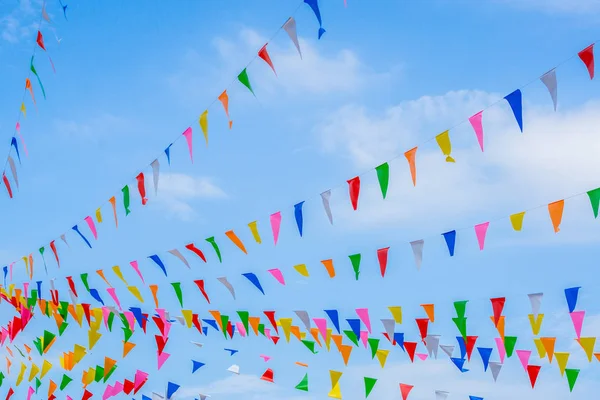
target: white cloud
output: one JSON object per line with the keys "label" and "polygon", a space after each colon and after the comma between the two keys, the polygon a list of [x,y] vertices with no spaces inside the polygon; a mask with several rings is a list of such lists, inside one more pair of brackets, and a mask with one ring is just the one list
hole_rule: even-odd
{"label": "white cloud", "polygon": [[204,199],[218,199],[227,197],[226,193],[208,177],[195,177],[183,174],[175,173],[164,173],[160,175],[158,195],[156,201],[159,205],[173,216],[179,219],[186,221],[193,219],[196,215],[196,212],[190,203],[195,200]]}
{"label": "white cloud", "polygon": [[[273,72],[265,62],[258,57],[248,69],[251,82],[261,101],[265,100],[266,95],[274,93],[280,96],[282,91],[291,95],[302,93],[323,95],[330,94],[356,93],[366,86],[388,78],[390,73],[377,73],[364,64],[354,52],[348,49],[324,52],[312,41],[299,37],[302,54],[302,60],[294,46],[285,33],[281,32],[274,41],[269,42],[268,50],[278,76],[274,76]],[[236,40],[219,37],[214,39],[212,43],[217,52],[219,67],[214,66],[214,59],[210,58],[212,67],[207,65],[206,58],[191,49],[184,55],[181,68],[167,78],[171,88],[179,93],[183,90],[187,93],[186,99],[197,97],[214,83],[221,86],[213,88],[215,97],[224,88],[220,85],[228,85],[246,64],[256,56],[256,51],[269,40],[253,29],[241,29]],[[198,75],[198,65],[203,64],[214,73],[216,79],[210,80],[205,75]]]}
{"label": "white cloud", "polygon": [[517,7],[552,13],[577,14],[583,15],[600,12],[600,3],[596,0],[571,0],[567,1],[561,0],[494,0],[496,1]]}
{"label": "white cloud", "polygon": [[36,14],[41,11],[41,3],[33,5],[30,0],[23,0],[19,2],[19,7],[10,13],[0,18],[0,25],[2,30],[0,35],[2,39],[10,43],[17,43],[24,39],[30,38],[34,40],[34,34],[37,29],[38,24],[35,20]]}
{"label": "white cloud", "polygon": [[[387,201],[382,202],[374,172],[365,176],[359,210],[348,222],[358,226],[406,223],[410,221],[428,221],[441,219],[442,223],[459,223],[464,216],[490,218],[505,216],[520,209],[551,201],[598,186],[599,182],[596,172],[600,166],[600,159],[596,156],[600,151],[596,128],[600,123],[600,101],[590,101],[577,110],[553,113],[551,103],[544,106],[525,104],[524,124],[525,134],[521,134],[508,106],[503,103],[484,111],[485,153],[481,153],[472,129],[467,121],[450,131],[456,164],[447,163],[432,137],[491,104],[501,96],[475,91],[458,91],[435,97],[427,96],[392,107],[381,114],[371,115],[363,108],[355,106],[344,106],[316,128],[324,151],[348,158],[361,172],[401,154],[390,163],[391,178]],[[401,153],[421,143],[417,155],[417,186],[413,189],[407,162]],[[347,202],[347,195],[340,194],[339,201]],[[342,213],[350,207],[340,206]]]}

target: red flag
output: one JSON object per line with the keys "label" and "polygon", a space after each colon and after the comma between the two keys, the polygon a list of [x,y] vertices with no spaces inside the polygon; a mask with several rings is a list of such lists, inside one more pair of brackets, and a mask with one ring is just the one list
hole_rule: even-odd
{"label": "red flag", "polygon": [[197,255],[199,257],[206,263],[207,262],[205,257],[202,251],[196,247],[193,243],[192,243],[185,245],[185,248],[191,251]]}
{"label": "red flag", "polygon": [[505,303],[505,298],[503,297],[501,298],[494,298],[490,299],[492,304],[494,316],[494,323],[497,328]]}
{"label": "red flag", "polygon": [[527,370],[532,388],[534,388],[539,372],[541,368],[540,366],[531,365],[527,365]]}
{"label": "red flag", "polygon": [[468,360],[470,363],[470,358],[476,342],[478,338],[478,336],[468,336],[466,337],[465,346]]}
{"label": "red flag", "polygon": [[12,396],[14,394],[14,390],[11,388],[9,388],[8,395],[7,393],[6,400],[9,400]]}
{"label": "red flag", "polygon": [[275,319],[275,311],[264,311],[264,313],[267,317],[270,322],[277,333],[279,333],[278,330],[278,328]]}
{"label": "red flag", "polygon": [[155,336],[159,356],[163,351],[165,346],[168,341],[168,336],[167,338],[162,336],[156,335]]}
{"label": "red flag", "polygon": [[422,340],[424,340],[427,336],[429,318],[417,318],[416,320]]}
{"label": "red flag", "polygon": [[358,200],[360,192],[360,177],[356,177],[351,179],[347,181],[349,186],[349,193],[352,205],[354,210],[357,210],[358,204]]}
{"label": "red flag", "polygon": [[595,66],[594,63],[594,44],[592,44],[578,53],[579,58],[580,58],[587,68],[589,74],[591,79],[595,78],[594,77]]}
{"label": "red flag", "polygon": [[44,43],[43,37],[40,31],[38,29],[37,37],[36,41],[40,48],[41,47],[45,52],[46,50]]}
{"label": "red flag", "polygon": [[414,362],[414,358],[417,345],[417,343],[415,342],[404,342],[404,347],[408,354],[410,358],[411,362]]}
{"label": "red flag", "polygon": [[60,267],[60,261],[58,256],[56,247],[55,242],[53,239],[50,243],[50,247],[53,252],[54,255],[57,262],[59,269]]}
{"label": "red flag", "polygon": [[267,42],[258,52],[258,56],[266,62],[272,69],[276,76],[277,76],[274,66],[270,57],[268,53],[267,48],[268,43]]}
{"label": "red flag", "polygon": [[90,400],[88,399],[92,398],[93,394],[86,389],[84,392],[84,393],[81,400]]}
{"label": "red flag", "polygon": [[3,181],[5,185],[10,198],[12,199],[13,197],[12,191],[9,180],[8,179],[4,173],[3,175]]}
{"label": "red flag", "polygon": [[146,204],[148,200],[146,197],[145,180],[143,172],[139,173],[136,178],[137,182],[138,190],[140,194],[142,205],[146,205]]}
{"label": "red flag", "polygon": [[385,276],[387,265],[388,257],[388,253],[389,247],[385,247],[387,248],[378,249],[377,251],[377,255],[380,267],[381,275],[383,277]]}
{"label": "red flag", "polygon": [[123,391],[127,394],[129,395],[134,389],[134,382],[124,379],[123,386]]}
{"label": "red flag", "polygon": [[210,304],[210,301],[208,296],[205,290],[204,285],[204,280],[195,280],[194,282],[198,287],[201,292],[209,304]]}
{"label": "red flag", "polygon": [[273,383],[274,374],[272,369],[268,368],[263,374],[260,379],[265,381]]}
{"label": "red flag", "polygon": [[73,281],[72,276],[67,276],[69,277],[66,277],[69,286],[71,290],[76,297],[78,297],[76,289]]}
{"label": "red flag", "polygon": [[409,394],[413,388],[413,386],[411,385],[404,384],[400,383],[400,389],[402,397],[403,400],[407,400],[409,395]]}

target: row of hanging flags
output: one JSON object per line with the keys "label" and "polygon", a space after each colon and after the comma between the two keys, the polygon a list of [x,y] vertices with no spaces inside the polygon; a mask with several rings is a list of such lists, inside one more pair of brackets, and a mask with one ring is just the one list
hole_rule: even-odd
{"label": "row of hanging flags", "polygon": [[[8,197],[13,198],[13,189],[9,179],[6,174],[6,166],[10,168],[12,178],[17,189],[19,188],[19,182],[16,164],[12,154],[16,155],[19,164],[21,164],[21,154],[17,137],[21,143],[22,150],[28,157],[28,150],[21,132],[21,123],[23,119],[27,117],[27,108],[25,100],[28,91],[33,105],[37,110],[37,103],[33,85],[31,80],[34,75],[42,95],[46,100],[46,93],[40,77],[34,63],[37,52],[41,50],[48,56],[48,60],[52,70],[56,73],[55,67],[47,48],[48,42],[45,42],[44,37],[41,31],[44,22],[54,31],[54,35],[56,34],[52,21],[46,9],[45,0],[42,4],[39,21],[37,25],[35,43],[30,60],[27,78],[25,80],[24,94],[20,105],[14,132],[10,140],[10,144],[8,154],[2,174],[2,181],[7,191]],[[60,4],[66,21],[66,12],[68,5]],[[60,39],[56,36],[57,43],[60,43]]]}
{"label": "row of hanging flags", "polygon": [[[19,183],[16,165],[11,155],[14,150],[20,164],[21,158],[19,147],[16,136],[20,137],[22,147],[27,155],[27,149],[20,133],[20,125],[21,117],[26,117],[27,112],[24,100],[20,106],[20,111],[16,125],[15,133],[11,139],[11,145],[7,161],[10,166],[14,183],[18,189]],[[43,5],[42,10],[42,16],[37,33],[37,45],[31,58],[30,70],[36,77],[43,95],[46,99],[45,91],[40,78],[34,66],[34,56],[38,47],[47,52],[43,36],[40,30],[42,19],[49,23],[52,23]],[[284,29],[294,44],[301,58],[302,56],[300,45],[297,34],[296,20],[291,16],[277,32]],[[184,137],[190,151],[190,157],[193,163],[192,127],[187,129],[165,148],[164,153],[170,165],[171,159],[170,148]],[[304,0],[303,2],[309,6],[316,16],[319,25],[318,36],[319,40],[325,32],[322,21],[318,0]],[[266,43],[258,52],[254,59],[250,62],[248,66],[257,58],[261,58],[273,71],[277,75],[275,68],[268,51]],[[230,130],[233,123],[229,115],[229,97],[226,89],[216,99],[222,104],[228,121]],[[237,80],[251,92],[255,95],[246,67],[237,75]],[[198,121],[208,146],[208,109],[201,113]],[[2,177],[2,181],[9,197],[13,198],[13,187],[4,170]],[[26,80],[25,90],[29,91],[34,105],[36,100],[29,76]],[[155,171],[159,165],[159,160],[155,159],[149,166]],[[138,183],[143,180],[145,174],[141,173],[135,177]],[[68,5],[61,4],[65,18]],[[108,200],[115,207],[115,196]],[[54,71],[54,65],[49,57],[50,63]]]}
{"label": "row of hanging flags", "polygon": [[[69,326],[69,314],[82,329],[86,321],[89,329],[87,349],[91,351],[103,335],[99,332],[104,324],[104,333],[112,333],[115,316],[119,317],[123,333],[123,359],[135,348],[136,344],[130,341],[135,331],[148,335],[148,321],[152,320],[156,328],[157,370],[161,369],[171,355],[165,351],[171,335],[171,328],[177,325],[197,330],[200,335],[208,336],[212,330],[222,333],[224,339],[261,337],[277,345],[282,334],[288,344],[294,337],[313,355],[323,350],[339,352],[346,367],[353,351],[362,347],[384,368],[390,351],[380,346],[387,343],[394,349],[400,348],[412,363],[438,358],[439,348],[448,356],[450,363],[462,373],[467,373],[477,342],[493,343],[491,347],[476,346],[484,372],[489,369],[495,382],[507,360],[516,355],[533,389],[543,365],[530,363],[533,352],[515,336],[506,335],[505,297],[491,298],[491,321],[499,337],[482,339],[467,328],[467,300],[453,302],[456,315],[452,320],[458,331],[456,338],[458,353],[455,344],[441,344],[442,336],[431,332],[439,318],[434,304],[420,304],[422,317],[414,319],[419,333],[413,342],[404,332],[396,330],[404,323],[402,306],[388,306],[389,316],[380,320],[383,330],[378,332],[373,323],[368,308],[357,308],[353,317],[345,319],[348,329],[342,328],[340,313],[337,309],[324,310],[325,317],[310,317],[306,310],[294,311],[299,323],[295,325],[292,317],[276,317],[275,310],[263,311],[264,317],[252,315],[246,310],[237,311],[238,320],[216,310],[209,311],[211,318],[202,318],[191,310],[180,309],[182,316],[173,317],[165,308],[144,313],[139,307],[130,307],[128,311],[118,311],[113,307],[94,307],[87,303],[71,303],[60,301],[54,293],[51,300],[42,299],[41,292],[16,289],[9,291],[1,288],[0,297],[10,303],[18,313],[7,325],[1,327],[0,341],[10,355],[6,357],[6,373],[11,376],[11,366],[19,360],[20,366],[15,385],[20,386],[29,368],[28,382],[35,380],[35,389],[31,385],[29,397],[38,391],[45,375],[52,371],[62,373],[60,391],[66,391],[73,378],[68,374],[88,354],[84,344],[75,343],[72,351],[65,352],[59,357],[61,372],[48,361],[48,353]],[[528,295],[532,311],[528,314],[535,350],[541,361],[547,360],[551,368],[554,359],[561,375],[565,377],[570,391],[574,388],[581,369],[569,368],[570,351],[559,351],[556,337],[540,336],[544,315],[540,312],[544,293],[533,293]],[[563,290],[576,341],[590,363],[595,358],[600,362],[600,353],[594,352],[597,337],[581,335],[586,312],[577,308],[580,286]],[[37,313],[55,320],[59,335],[46,330],[29,345],[24,344],[25,352],[14,346],[21,355],[21,359],[16,358],[9,346]],[[84,370],[82,376],[84,398],[89,399],[93,393],[87,388],[95,383],[106,383],[117,367],[118,362],[107,356],[103,366],[97,365]],[[137,370],[133,380],[106,385],[103,400],[123,393],[135,393],[148,381],[149,373]],[[339,383],[342,372],[332,371],[332,387],[328,397],[340,399],[342,395]],[[375,378],[366,378],[364,397],[368,397],[376,382]],[[58,386],[51,378],[48,383],[48,397],[52,399]],[[269,368],[262,375],[262,380],[274,382],[274,371]],[[295,388],[308,392],[308,373]],[[192,359],[192,375],[207,363]],[[410,385],[400,384],[403,399],[407,399],[411,389]],[[33,361],[34,348],[42,359],[41,368]],[[233,364],[227,371],[236,374],[241,373],[239,365]],[[224,348],[233,357],[239,350]],[[296,362],[299,366],[308,367],[308,363]],[[265,363],[272,357],[261,355]],[[0,372],[0,387],[5,375]],[[191,342],[199,348],[203,343]]]}
{"label": "row of hanging flags", "polygon": [[[90,233],[96,241],[98,237],[97,225],[104,222],[102,206],[93,213],[87,216],[68,231],[74,233],[91,249],[92,245],[88,238]],[[48,247],[52,250],[56,263],[60,265],[56,241],[59,239],[67,245],[67,233],[65,232],[38,249],[9,264],[10,269],[17,263],[23,262],[26,270],[30,270],[30,277],[33,272],[29,265],[33,263],[34,254],[40,253],[42,259]],[[119,218],[117,203],[121,203],[125,217],[131,213],[131,185],[125,185],[117,195],[111,197],[109,201],[116,229],[118,228]],[[521,131],[523,127],[521,90],[517,89],[505,97],[512,110]],[[382,197],[386,198],[390,180],[390,164],[386,162],[374,168],[381,189]],[[358,210],[361,187],[360,175],[347,181],[350,202],[353,209]],[[557,90],[556,67],[539,78],[550,91],[555,109],[557,104]],[[448,162],[455,162],[451,154],[452,148],[448,129],[435,137],[442,152]],[[579,57],[587,68],[590,78],[594,78],[594,43],[578,53]],[[484,149],[484,133],[482,121],[484,109],[469,118],[482,150]],[[146,174],[141,172],[135,177],[135,185],[142,205],[146,205],[148,201],[146,186]],[[417,167],[416,158],[418,146],[404,153],[408,162],[413,184],[416,185]],[[331,189],[319,194],[329,222],[333,224],[333,215],[330,203],[332,193]],[[150,163],[154,191],[157,195],[160,175],[160,156]],[[301,54],[296,32],[296,23],[292,16],[283,26]],[[303,207],[306,201],[301,201],[293,206],[294,215],[297,222],[300,235],[303,235]],[[277,211],[270,216],[275,245],[278,240],[282,213]],[[558,229],[564,201],[555,203],[550,211],[555,230]],[[193,130],[189,126],[179,138],[184,137],[188,147],[190,159],[193,164]],[[199,124],[208,144],[208,109],[200,115]],[[475,227],[477,237],[482,248],[489,222]],[[219,96],[231,127],[232,122],[229,118],[227,90]],[[246,251],[242,243],[231,230],[225,233],[242,251]],[[239,76],[239,81],[253,91],[245,68]],[[271,66],[273,65],[264,45],[257,55]],[[257,229],[257,221],[248,224],[256,241],[261,242]],[[304,0],[315,12],[320,22],[320,14],[317,1]],[[165,147],[164,154],[170,166],[171,160],[170,148],[177,140]],[[452,231],[445,235],[449,245],[453,246],[456,232]],[[523,214],[512,216],[513,226],[520,226]],[[411,243],[416,252],[422,247],[422,240]],[[213,238],[207,239],[219,254]],[[86,237],[85,228],[89,231]]]}

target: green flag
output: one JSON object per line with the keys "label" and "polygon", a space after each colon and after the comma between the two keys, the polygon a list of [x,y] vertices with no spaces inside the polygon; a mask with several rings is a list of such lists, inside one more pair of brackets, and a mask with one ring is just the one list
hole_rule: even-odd
{"label": "green flag", "polygon": [[364,377],[365,391],[365,398],[368,398],[377,381],[377,379],[368,377]]}
{"label": "green flag", "polygon": [[572,392],[579,374],[580,370],[578,369],[565,369],[565,371],[567,378],[569,384],[570,392]]}
{"label": "green flag", "polygon": [[127,326],[128,327],[123,327],[122,329],[124,332],[124,342],[128,342],[131,337],[133,333],[133,331]]}
{"label": "green flag", "polygon": [[116,370],[117,366],[118,365],[114,365],[108,373],[103,379],[103,383],[107,383],[106,382],[114,372]]}
{"label": "green flag", "polygon": [[39,248],[39,251],[42,258],[46,273],[47,273],[47,266],[45,261],[44,254],[45,249],[43,246]]}
{"label": "green flag", "polygon": [[456,325],[463,338],[466,338],[467,334],[467,327],[466,322],[467,324],[467,318],[452,318],[453,321]]}
{"label": "green flag", "polygon": [[259,333],[261,333],[264,337],[265,335],[265,325],[261,323],[259,323],[258,328]]}
{"label": "green flag", "polygon": [[227,333],[228,335],[227,329],[229,321],[229,317],[226,315],[221,315],[221,322],[222,324],[224,337],[227,339]]}
{"label": "green flag", "polygon": [[126,185],[122,188],[123,198],[123,202],[126,216],[130,214],[129,205],[130,207],[130,194],[128,185]]}
{"label": "green flag", "polygon": [[359,278],[360,270],[361,254],[357,254],[351,255],[349,257],[351,261],[355,275],[356,280],[360,279]]}
{"label": "green flag", "polygon": [[104,368],[100,366],[96,366],[95,372],[95,376],[94,378],[95,382],[99,382],[103,379],[104,373]]}
{"label": "green flag", "polygon": [[42,383],[38,377],[36,377],[35,388],[37,394],[37,391],[41,385]]}
{"label": "green flag", "polygon": [[249,332],[249,323],[248,325],[249,312],[247,311],[237,311],[237,313],[241,320],[247,333]]}
{"label": "green flag", "polygon": [[68,317],[68,309],[69,303],[66,301],[60,301],[59,312],[59,313],[64,320],[66,320]]}
{"label": "green flag", "polygon": [[0,374],[0,386],[2,386],[3,381],[5,377],[5,376],[1,371]]}
{"label": "green flag", "polygon": [[220,263],[221,261],[222,263],[221,253],[219,248],[215,240],[214,236],[206,239],[205,240],[211,244],[216,253]]}
{"label": "green flag", "polygon": [[43,340],[43,350],[45,351],[54,339],[56,336],[56,335],[46,330],[44,331]]}
{"label": "green flag", "polygon": [[63,336],[62,335],[69,324],[67,322],[63,322],[59,328],[59,336]]}
{"label": "green flag", "polygon": [[371,350],[372,355],[372,359],[374,359],[378,349],[378,347],[380,340],[375,338],[368,338],[368,343]]}
{"label": "green flag", "polygon": [[251,92],[254,96],[255,94],[250,83],[246,68],[238,75],[238,80],[251,91]]}
{"label": "green flag", "polygon": [[313,341],[306,340],[302,340],[302,342],[313,354],[317,354],[315,352],[315,342]]}
{"label": "green flag", "polygon": [[466,305],[468,301],[469,300],[463,300],[465,301],[460,301],[454,302],[454,305],[457,315],[458,318],[465,318],[466,310]]}
{"label": "green flag", "polygon": [[513,336],[505,336],[504,341],[505,348],[507,357],[511,357],[515,348],[517,340],[517,337]]}
{"label": "green flag", "polygon": [[588,195],[590,200],[594,215],[595,219],[596,217],[597,219],[599,210],[600,202],[600,188],[598,188],[587,192]]}
{"label": "green flag", "polygon": [[308,391],[308,374],[306,373],[302,380],[294,387],[298,390],[305,391]]}
{"label": "green flag", "polygon": [[173,286],[173,287],[181,307],[183,308],[183,300],[181,286],[180,282],[174,282],[170,284]]}
{"label": "green flag", "polygon": [[114,319],[115,316],[114,313],[110,312],[108,317],[107,320],[107,324],[110,332],[111,331],[112,333],[112,326]]}
{"label": "green flag", "polygon": [[41,338],[37,337],[33,342],[35,347],[38,351],[40,355],[40,357],[43,353],[43,351],[41,343]]}
{"label": "green flag", "polygon": [[376,170],[379,183],[383,198],[385,199],[387,194],[388,187],[389,181],[389,166],[387,162],[376,167]]}
{"label": "green flag", "polygon": [[63,391],[72,380],[72,378],[71,378],[65,374],[64,374],[62,378],[60,386],[60,390]]}
{"label": "green flag", "polygon": [[45,90],[43,86],[40,78],[35,68],[33,63],[34,59],[34,56],[31,57],[30,68],[31,72],[35,75],[41,88],[44,97],[46,100],[46,97]]}
{"label": "green flag", "polygon": [[84,285],[84,286],[89,293],[90,289],[88,282],[88,273],[82,273],[80,276],[82,281]]}
{"label": "green flag", "polygon": [[343,332],[348,338],[351,341],[356,345],[354,346],[358,346],[358,339],[355,333],[351,330],[344,330]]}

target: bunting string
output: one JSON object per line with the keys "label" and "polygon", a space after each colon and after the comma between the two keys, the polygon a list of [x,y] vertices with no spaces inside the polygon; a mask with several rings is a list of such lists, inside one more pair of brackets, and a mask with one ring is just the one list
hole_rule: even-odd
{"label": "bunting string", "polygon": [[[512,109],[519,127],[523,131],[522,108],[522,98],[521,89],[536,81],[532,81],[504,97]],[[384,200],[388,191],[390,170],[389,163],[400,156],[396,156],[374,168],[381,188]],[[556,106],[556,69],[576,56],[572,56],[538,78],[548,89]],[[360,177],[374,170],[369,170],[347,181],[350,200],[353,209],[358,210],[361,184]],[[452,128],[428,140],[424,144],[435,139],[448,162],[456,162],[451,155],[451,145],[449,133]],[[468,119],[474,130],[478,141],[483,151],[483,129],[482,120],[483,112],[503,100],[499,100]],[[577,53],[577,54],[587,68],[590,78],[593,78],[593,56],[594,43]],[[419,145],[404,153],[410,168],[413,184],[416,185],[417,164],[416,159],[417,152]],[[321,193],[319,197],[322,202],[329,221],[333,225],[333,215],[330,203],[332,189],[339,189],[341,184]],[[273,231],[275,244],[277,243],[281,218],[281,212],[276,212],[269,217]],[[303,232],[302,208],[306,200],[293,205],[300,236]],[[149,165],[152,169],[155,192],[157,192],[160,171],[159,156]],[[140,172],[135,179],[143,204],[146,204],[144,172]],[[125,185],[120,196],[127,216],[130,212],[130,193],[129,186]],[[188,128],[178,138],[185,137],[187,141],[190,157],[193,163],[192,142],[192,129]],[[200,115],[199,122],[206,139],[208,130],[208,110]],[[87,247],[92,248],[92,244],[81,231],[79,227],[80,223],[74,225],[71,230],[75,232],[83,240]],[[58,257],[55,238],[48,244],[41,246],[39,251],[42,257],[47,245],[51,247],[55,257],[58,263]],[[115,219],[115,225],[118,226],[117,195],[109,199]],[[89,228],[95,239],[97,239],[96,227],[92,218],[88,216],[83,220]],[[34,251],[9,265],[12,265],[33,257]],[[170,148],[175,141],[166,148],[164,153],[170,165]],[[101,222],[101,205],[96,212],[96,222]],[[293,17],[276,32],[285,29],[289,34],[289,24]],[[243,75],[240,82],[245,83],[247,75]],[[66,243],[66,233],[59,237]],[[479,231],[480,236],[484,230],[480,226]],[[253,87],[246,85],[251,92]],[[223,105],[228,104],[228,99]]]}
{"label": "bunting string", "polygon": [[[19,186],[19,180],[15,161],[12,156],[13,152],[17,157],[19,165],[21,164],[21,152],[22,150],[28,157],[28,150],[21,132],[21,122],[27,115],[27,110],[25,102],[28,91],[34,106],[37,110],[37,105],[31,80],[35,76],[44,99],[46,99],[46,93],[40,77],[35,67],[34,61],[39,47],[48,55],[49,62],[54,72],[56,72],[53,61],[48,54],[47,44],[41,31],[44,21],[54,30],[52,23],[46,9],[46,2],[44,0],[36,26],[36,38],[33,43],[28,72],[16,120],[14,131],[10,140],[9,147],[2,174],[2,181],[11,200],[14,193],[9,180],[6,174],[8,166],[10,167],[12,178],[18,190]],[[21,144],[21,151],[19,151],[19,140]]]}

